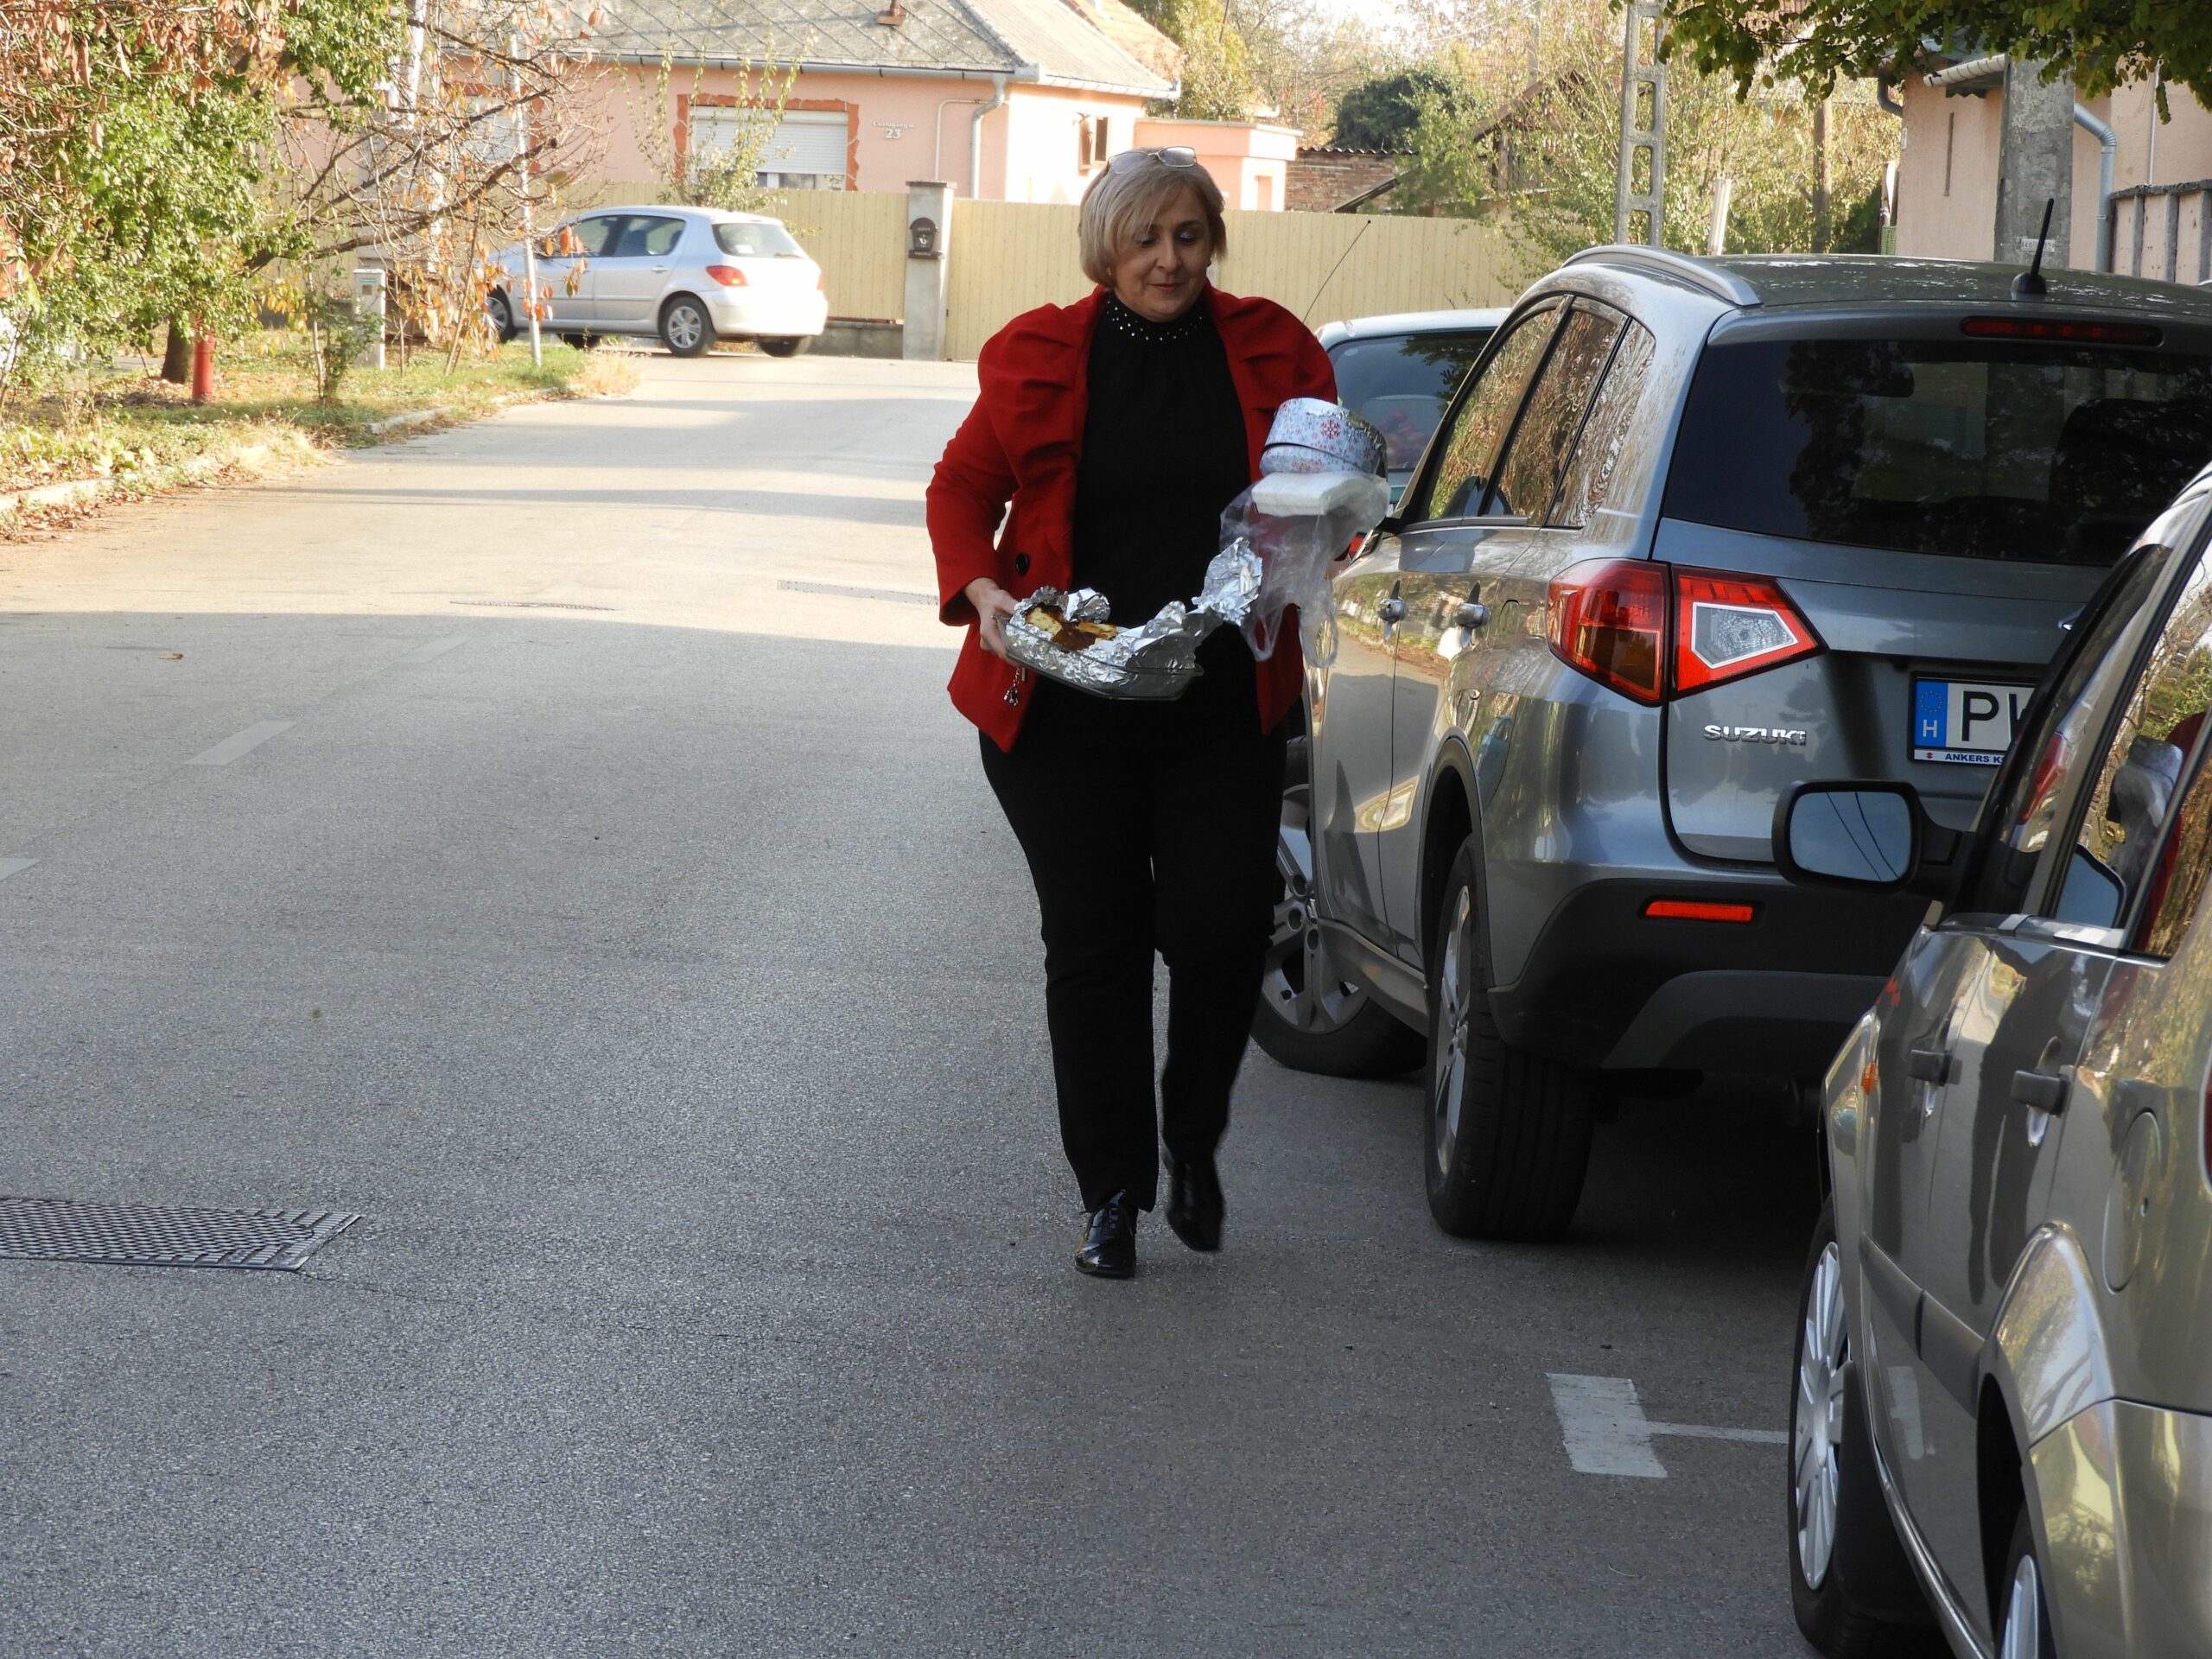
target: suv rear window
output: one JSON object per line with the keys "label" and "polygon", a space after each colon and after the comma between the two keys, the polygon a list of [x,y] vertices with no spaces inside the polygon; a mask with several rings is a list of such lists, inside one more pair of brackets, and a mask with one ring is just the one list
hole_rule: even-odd
{"label": "suv rear window", "polygon": [[2212,454],[2212,365],[2200,356],[1990,340],[1759,340],[1710,346],[1696,371],[1673,460],[1662,511],[1671,518],[1760,534],[1916,553],[2082,565],[2111,564]]}
{"label": "suv rear window", "polygon": [[1402,485],[1418,461],[1454,391],[1493,332],[1485,330],[1346,339],[1331,353],[1340,402],[1376,425],[1386,439],[1386,467]]}
{"label": "suv rear window", "polygon": [[779,224],[726,220],[713,226],[715,241],[723,252],[735,257],[772,257],[800,255],[804,251]]}

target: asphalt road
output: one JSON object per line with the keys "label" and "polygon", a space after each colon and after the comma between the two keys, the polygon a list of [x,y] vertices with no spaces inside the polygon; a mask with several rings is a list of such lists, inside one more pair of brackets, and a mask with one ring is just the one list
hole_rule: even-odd
{"label": "asphalt road", "polygon": [[296,1274],[0,1262],[0,1655],[1799,1655],[1783,1577],[1783,1453],[1770,1443],[1672,1435],[1651,1442],[1663,1478],[1577,1472],[1550,1376],[1627,1378],[1651,1421],[1770,1433],[1783,1425],[1796,1284],[1815,1202],[1810,1143],[1746,1095],[1629,1109],[1605,1134],[1573,1236],[1550,1249],[1467,1246],[1435,1232],[1421,1198],[1418,1090],[1299,1077],[1252,1054],[1224,1153],[1229,1248],[1199,1259],[1149,1224],[1135,1282],[1090,1282],[1069,1265],[1080,1218],[1053,1131],[1033,899],[943,683],[952,640],[934,621],[920,487],[974,389],[962,366],[652,357],[632,399],[537,407],[263,484],[119,510],[74,534],[0,546],[0,1194],[238,1207],[339,1207],[366,1217]]}

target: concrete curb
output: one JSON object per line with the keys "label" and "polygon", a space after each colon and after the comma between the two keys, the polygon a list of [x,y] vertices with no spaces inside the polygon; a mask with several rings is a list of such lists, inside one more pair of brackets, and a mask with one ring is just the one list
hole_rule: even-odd
{"label": "concrete curb", "polygon": [[[282,446],[265,441],[212,451],[170,463],[132,468],[105,476],[63,481],[0,495],[0,520],[26,511],[82,505],[117,494],[149,494],[173,489],[235,467],[257,467],[268,461]],[[309,453],[303,438],[296,442],[303,453]]]}

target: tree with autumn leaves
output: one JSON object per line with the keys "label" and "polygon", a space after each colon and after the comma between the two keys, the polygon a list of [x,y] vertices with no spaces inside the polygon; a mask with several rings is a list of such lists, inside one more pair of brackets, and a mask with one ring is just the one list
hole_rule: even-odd
{"label": "tree with autumn leaves", "polygon": [[371,247],[388,264],[426,261],[442,273],[509,238],[525,175],[540,177],[576,137],[562,118],[590,19],[541,0],[0,0],[0,304],[13,330],[8,361],[15,373],[149,343],[165,324],[221,333],[243,327],[278,289],[302,289]]}

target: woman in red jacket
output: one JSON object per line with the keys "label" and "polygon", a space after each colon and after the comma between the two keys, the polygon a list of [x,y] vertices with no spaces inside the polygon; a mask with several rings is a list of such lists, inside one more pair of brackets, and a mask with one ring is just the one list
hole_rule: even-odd
{"label": "woman in red jacket", "polygon": [[[1201,676],[1177,702],[1113,702],[1020,672],[1005,659],[1001,622],[1039,585],[1100,589],[1117,621],[1133,625],[1196,593],[1218,543],[1220,511],[1251,481],[1274,410],[1292,397],[1334,397],[1330,363],[1312,334],[1280,306],[1213,289],[1206,270],[1226,250],[1220,192],[1187,149],[1119,155],[1084,195],[1079,227],[1084,269],[1099,287],[1087,300],[1019,316],[985,345],[978,360],[980,397],[938,466],[926,500],[944,621],[969,629],[950,687],[955,705],[981,728],[983,767],[1029,862],[1042,913],[1046,1000],[1063,1140],[1089,1217],[1077,1267],[1102,1277],[1134,1273],[1135,1214],[1155,1203],[1160,1140],[1168,1154],[1170,1227],[1194,1250],[1218,1249],[1224,1203],[1213,1162],[1255,1007],[1272,916],[1286,715],[1302,691],[1302,664],[1293,626],[1268,662],[1256,664],[1236,630],[1217,628],[1200,649]],[[1167,1054],[1155,1128],[1152,1013],[1154,950],[1170,970]]]}

